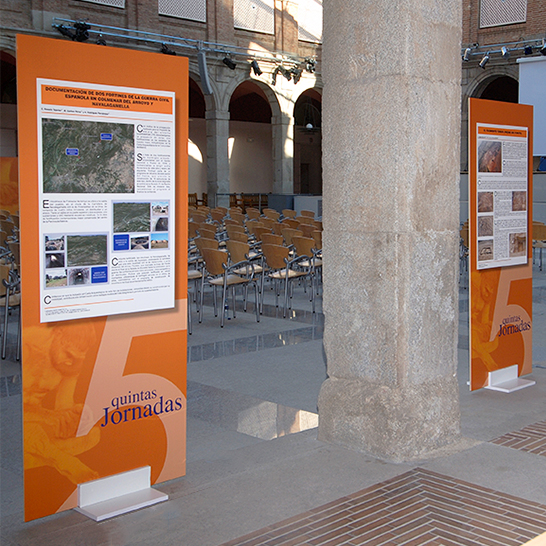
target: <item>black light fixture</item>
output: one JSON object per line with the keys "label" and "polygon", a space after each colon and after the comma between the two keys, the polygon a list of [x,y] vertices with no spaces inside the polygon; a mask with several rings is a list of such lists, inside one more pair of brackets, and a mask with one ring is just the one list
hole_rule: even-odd
{"label": "black light fixture", "polygon": [[291,71],[287,69],[282,66],[280,66],[280,73],[288,80],[286,81],[290,81],[292,77],[292,75]]}
{"label": "black light fixture", "polygon": [[306,58],[305,61],[306,66],[305,67],[308,72],[313,73],[315,72],[316,68],[316,62],[314,59],[310,58]]}
{"label": "black light fixture", "polygon": [[176,52],[168,47],[167,44],[163,43],[162,44],[161,49],[161,53],[168,55],[176,56]]}
{"label": "black light fixture", "polygon": [[222,61],[229,69],[234,70],[235,70],[236,66],[236,63],[229,57],[231,56],[226,56]]}
{"label": "black light fixture", "polygon": [[293,77],[294,84],[297,84],[301,78],[301,77],[303,70],[304,69],[300,68],[293,67],[290,71]]}
{"label": "black light fixture", "polygon": [[470,57],[471,49],[469,46],[468,48],[466,48],[463,55],[462,54],[462,59],[464,62],[468,62]]}
{"label": "black light fixture", "polygon": [[527,55],[532,55],[533,53],[533,48],[531,46],[527,45],[524,49],[524,54]]}
{"label": "black light fixture", "polygon": [[263,73],[259,66],[258,62],[255,60],[254,60],[250,63],[251,69],[252,67],[253,72],[256,76],[260,76]]}
{"label": "black light fixture", "polygon": [[490,58],[489,52],[487,52],[482,58],[480,62],[479,61],[479,66],[483,69],[484,69]]}
{"label": "black light fixture", "polygon": [[546,39],[544,39],[543,38],[541,47],[539,51],[542,54],[540,55],[546,56]]}
{"label": "black light fixture", "polygon": [[87,41],[89,37],[89,33],[90,25],[83,21],[79,21],[74,24],[75,29],[75,34],[73,38],[74,41],[83,42]]}
{"label": "black light fixture", "polygon": [[277,66],[273,72],[272,75],[272,85],[275,86],[276,84],[276,80],[277,76],[281,71],[280,66]]}
{"label": "black light fixture", "polygon": [[96,41],[97,46],[98,45],[102,45],[105,46],[107,45],[105,40],[102,35],[103,34],[100,34]]}
{"label": "black light fixture", "polygon": [[501,49],[501,54],[503,58],[508,58],[510,54],[510,52],[506,46],[502,46]]}
{"label": "black light fixture", "polygon": [[62,35],[74,40],[75,36],[75,35],[72,29],[64,26],[65,25],[59,24],[58,25],[54,25],[54,28],[59,31]]}

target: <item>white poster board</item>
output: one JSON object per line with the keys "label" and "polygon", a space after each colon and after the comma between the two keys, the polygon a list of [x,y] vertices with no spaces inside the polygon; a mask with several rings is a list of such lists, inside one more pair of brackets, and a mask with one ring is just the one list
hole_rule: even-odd
{"label": "white poster board", "polygon": [[174,307],[174,193],[175,189],[174,94],[170,92],[51,80],[37,79],[38,110],[39,187],[40,209],[39,221],[41,288],[41,322],[48,322],[169,308]]}

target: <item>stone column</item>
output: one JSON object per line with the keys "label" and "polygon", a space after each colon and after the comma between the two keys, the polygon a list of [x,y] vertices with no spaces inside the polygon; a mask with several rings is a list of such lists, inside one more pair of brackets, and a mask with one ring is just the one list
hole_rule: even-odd
{"label": "stone column", "polygon": [[456,374],[458,327],[458,182],[459,172],[461,3],[432,0],[409,0],[401,3],[390,0],[334,1],[324,3],[323,81],[324,271],[325,348],[328,376],[319,395],[319,439],[356,448],[388,460],[401,461],[424,457],[458,438],[460,420]]}
{"label": "stone column", "polygon": [[[214,200],[216,197],[216,193],[229,193],[230,189],[229,176],[228,140],[229,136],[229,122],[230,116],[229,111],[212,110],[206,112],[207,154],[207,189],[209,205],[214,207]],[[217,205],[229,207],[229,196],[218,197]]]}
{"label": "stone column", "polygon": [[274,169],[273,193],[293,193],[293,182],[294,176],[293,172],[294,158],[294,121],[293,116],[282,114],[279,116],[272,116],[273,161]]}

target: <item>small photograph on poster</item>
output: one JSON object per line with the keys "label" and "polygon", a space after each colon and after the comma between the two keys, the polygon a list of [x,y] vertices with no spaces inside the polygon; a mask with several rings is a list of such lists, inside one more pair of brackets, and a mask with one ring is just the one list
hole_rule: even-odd
{"label": "small photograph on poster", "polygon": [[91,268],[87,267],[79,267],[77,268],[73,268],[69,270],[69,286],[74,286],[91,285]]}
{"label": "small photograph on poster", "polygon": [[494,229],[493,220],[493,216],[478,216],[478,237],[492,237]]}
{"label": "small photograph on poster", "polygon": [[83,266],[102,265],[107,264],[107,256],[108,252],[107,245],[107,235],[101,234],[95,235],[67,235],[67,267]]}
{"label": "small photograph on poster", "polygon": [[46,288],[65,287],[67,286],[67,269],[59,269],[57,270],[48,270],[45,277],[45,284]]}
{"label": "small photograph on poster", "polygon": [[53,251],[65,251],[65,241],[64,236],[53,237],[46,235],[45,238],[45,248],[46,252]]}
{"label": "small photograph on poster", "polygon": [[134,150],[134,124],[107,123],[66,119],[42,118],[42,149],[43,193],[135,193]]}
{"label": "small photograph on poster", "polygon": [[489,240],[484,240],[478,241],[478,260],[483,261],[492,260],[494,256],[494,245],[493,238]]}
{"label": "small photograph on poster", "polygon": [[150,212],[150,202],[115,202],[113,205],[113,233],[135,233],[150,232],[151,223]]}
{"label": "small photograph on poster", "polygon": [[527,191],[512,191],[512,211],[527,211]]}
{"label": "small photograph on poster", "polygon": [[45,264],[46,269],[51,269],[60,268],[65,266],[65,253],[46,253],[46,257]]}
{"label": "small photograph on poster", "polygon": [[150,241],[149,236],[137,236],[135,237],[131,237],[131,250],[148,250],[150,247]]}
{"label": "small photograph on poster", "polygon": [[480,213],[493,212],[494,208],[494,196],[493,192],[485,191],[487,192],[478,192],[478,212]]}
{"label": "small photograph on poster", "polygon": [[169,245],[168,233],[152,233],[151,236],[151,249],[168,249]]}
{"label": "small photograph on poster", "polygon": [[153,231],[156,232],[164,232],[168,231],[168,217],[159,217],[161,218],[153,219]]}
{"label": "small photograph on poster", "polygon": [[517,257],[526,255],[527,247],[527,241],[526,232],[520,233],[511,233],[509,239],[509,253],[510,257]]}
{"label": "small photograph on poster", "polygon": [[498,141],[491,141],[485,140],[480,142],[478,150],[478,172],[483,173],[502,173],[502,143]]}

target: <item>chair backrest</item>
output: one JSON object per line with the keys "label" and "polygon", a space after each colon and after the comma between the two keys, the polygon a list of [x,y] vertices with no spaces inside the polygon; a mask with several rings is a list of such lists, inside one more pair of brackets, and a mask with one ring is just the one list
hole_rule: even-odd
{"label": "chair backrest", "polygon": [[243,243],[247,243],[248,241],[248,236],[243,232],[238,232],[237,231],[230,233],[228,231],[229,240],[238,241]]}
{"label": "chair backrest", "polygon": [[264,216],[275,221],[279,219],[280,215],[281,214],[277,211],[273,209],[268,208],[264,208],[263,211]]}
{"label": "chair backrest", "polygon": [[10,220],[0,220],[0,228],[10,236],[14,234],[15,232],[16,227],[14,223]]}
{"label": "chair backrest", "polygon": [[254,230],[254,234],[256,238],[258,241],[262,241],[262,238],[263,234],[270,234],[272,230],[264,226],[262,227],[255,227]]}
{"label": "chair backrest", "polygon": [[249,219],[256,219],[260,218],[261,214],[258,208],[249,207],[247,208],[246,209],[246,213]]}
{"label": "chair backrest", "polygon": [[244,226],[245,219],[246,219],[243,213],[239,211],[234,211],[230,209],[230,213],[229,214],[231,218],[231,219],[236,220],[239,225]]}
{"label": "chair backrest", "polygon": [[312,232],[312,236],[315,242],[315,247],[319,250],[323,249],[322,248],[322,231],[320,230],[316,230]]}
{"label": "chair backrest", "polygon": [[197,193],[191,193],[189,194],[188,195],[188,205],[191,206],[197,206],[197,202],[198,196],[197,198]]}
{"label": "chair backrest", "polygon": [[227,224],[226,226],[226,230],[228,234],[229,237],[230,235],[230,238],[233,233],[241,233],[246,235],[245,228],[237,224]]}
{"label": "chair backrest", "polygon": [[210,215],[213,220],[217,222],[222,223],[223,220],[225,215],[222,210],[213,209],[210,211]]}
{"label": "chair backrest", "polygon": [[272,228],[273,233],[277,235],[282,235],[282,229],[286,227],[281,223],[276,221],[276,222],[273,223]]}
{"label": "chair backrest", "polygon": [[311,258],[313,255],[313,250],[315,247],[315,242],[313,238],[309,237],[303,237],[295,236],[292,240],[298,256],[302,256],[305,255]]}
{"label": "chair backrest", "polygon": [[312,233],[316,230],[315,226],[311,224],[300,224],[299,229],[303,232],[303,236],[306,237],[312,237]]}
{"label": "chair backrest", "polygon": [[202,256],[205,249],[213,249],[218,250],[219,242],[215,239],[206,238],[201,236],[202,237],[195,238],[194,241]]}
{"label": "chair backrest", "polygon": [[264,226],[268,228],[272,231],[273,227],[274,224],[277,223],[276,221],[270,218],[266,217],[265,217],[260,220],[264,225]]}
{"label": "chair backrest", "polygon": [[233,263],[236,263],[247,260],[247,256],[249,253],[250,248],[248,243],[238,241],[231,239],[226,243],[229,254]]}
{"label": "chair backrest", "polygon": [[287,218],[294,218],[297,216],[297,212],[295,210],[289,209],[283,209],[282,212],[283,216]]}
{"label": "chair backrest", "polygon": [[188,211],[189,216],[194,222],[201,223],[205,222],[207,218],[207,214],[205,212],[197,210],[198,209],[192,209]]}
{"label": "chair backrest", "polygon": [[188,222],[188,238],[194,238],[197,236],[197,232],[199,225],[195,222]]}
{"label": "chair backrest", "polygon": [[225,270],[223,264],[227,265],[228,258],[228,254],[219,250],[210,248],[204,248],[202,252],[202,256],[205,263],[206,270],[213,276],[223,275]]}
{"label": "chair backrest", "polygon": [[285,244],[288,246],[292,245],[292,238],[295,236],[303,236],[303,232],[299,230],[293,228],[289,228],[287,227],[282,230],[282,234],[284,238]]}
{"label": "chair backrest", "polygon": [[251,234],[255,235],[254,230],[258,228],[262,228],[264,227],[263,223],[256,221],[252,220],[254,221],[251,221],[247,222],[246,226],[248,230]]}
{"label": "chair backrest", "polygon": [[0,264],[0,297],[2,297],[6,295],[7,289],[3,282],[2,281],[4,280],[9,281],[9,277],[10,265]]}
{"label": "chair backrest", "polygon": [[213,226],[209,227],[208,228],[209,224],[200,224],[197,230],[200,235],[207,238],[215,238],[216,232],[216,230]]}
{"label": "chair backrest", "polygon": [[269,244],[280,245],[282,246],[284,242],[283,236],[270,233],[263,233],[261,236],[261,240],[263,244]]}
{"label": "chair backrest", "polygon": [[305,210],[301,210],[303,211],[300,211],[300,215],[304,217],[310,217],[310,218],[314,219],[315,214],[314,211]]}
{"label": "chair backrest", "polygon": [[294,218],[285,218],[282,223],[286,225],[286,227],[288,227],[296,229],[299,227],[300,223],[299,221]]}
{"label": "chair backrest", "polygon": [[268,266],[273,269],[281,269],[286,268],[286,264],[285,260],[288,260],[289,254],[289,249],[286,247],[278,245],[264,244],[262,246],[262,251]]}

